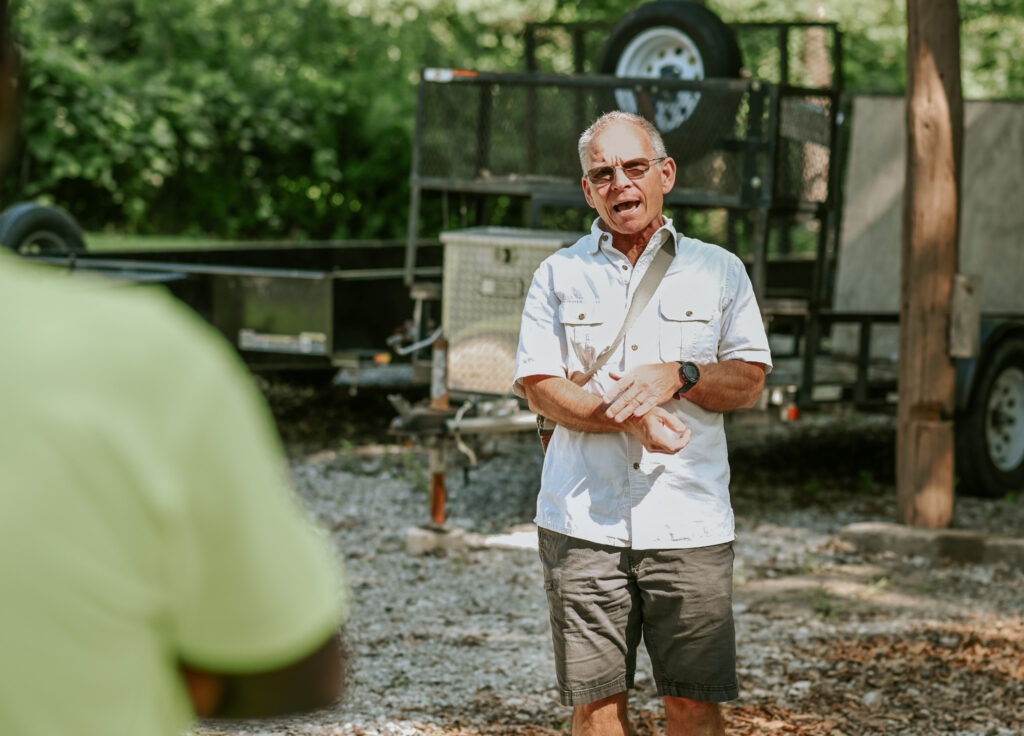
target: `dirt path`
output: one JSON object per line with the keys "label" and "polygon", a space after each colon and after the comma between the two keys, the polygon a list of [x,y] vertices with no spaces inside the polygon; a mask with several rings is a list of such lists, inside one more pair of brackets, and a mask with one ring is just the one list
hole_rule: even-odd
{"label": "dirt path", "polygon": [[[730,734],[862,734],[1011,736],[1024,733],[1024,571],[1001,565],[956,565],[888,555],[861,556],[838,540],[841,527],[854,521],[893,520],[895,491],[884,480],[891,451],[891,423],[869,419],[857,426],[820,424],[798,430],[733,431],[734,497],[738,521],[735,607],[737,622],[741,698],[725,708]],[[450,475],[450,521],[477,535],[474,546],[422,555],[406,553],[407,530],[427,520],[425,458],[407,448],[336,441],[313,453],[306,443],[292,465],[297,485],[315,515],[330,528],[349,573],[353,604],[349,636],[354,654],[352,683],[346,700],[332,711],[269,723],[205,723],[198,734],[393,736],[550,735],[565,733],[570,712],[555,700],[546,607],[535,549],[512,546],[534,539],[529,517],[541,460],[532,437],[506,439],[486,451],[480,467]],[[958,500],[957,526],[1020,534],[1024,526],[1024,502],[1015,497],[996,501]],[[638,735],[664,733],[647,659],[642,654],[631,708]]]}

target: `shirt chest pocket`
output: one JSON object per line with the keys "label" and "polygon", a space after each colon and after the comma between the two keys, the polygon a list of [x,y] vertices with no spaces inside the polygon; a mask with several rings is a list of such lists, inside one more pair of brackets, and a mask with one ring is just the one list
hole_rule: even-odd
{"label": "shirt chest pocket", "polygon": [[608,323],[600,302],[596,300],[564,302],[559,307],[559,318],[564,328],[570,352],[575,354],[582,367],[587,370],[607,344],[606,334]]}
{"label": "shirt chest pocket", "polygon": [[659,307],[659,351],[661,359],[666,362],[691,360],[701,363],[714,362],[717,354],[717,333],[719,318],[716,300],[703,295],[684,294],[670,294],[662,298]]}

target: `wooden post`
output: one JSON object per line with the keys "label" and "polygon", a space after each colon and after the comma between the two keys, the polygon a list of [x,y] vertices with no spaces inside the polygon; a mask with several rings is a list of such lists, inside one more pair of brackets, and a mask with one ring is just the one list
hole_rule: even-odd
{"label": "wooden post", "polygon": [[959,15],[956,0],[908,0],[907,99],[908,141],[903,215],[897,477],[899,517],[902,523],[935,528],[949,526],[953,510],[953,424],[955,375],[947,344],[953,281],[957,266],[960,173],[963,130],[963,106],[960,77]]}

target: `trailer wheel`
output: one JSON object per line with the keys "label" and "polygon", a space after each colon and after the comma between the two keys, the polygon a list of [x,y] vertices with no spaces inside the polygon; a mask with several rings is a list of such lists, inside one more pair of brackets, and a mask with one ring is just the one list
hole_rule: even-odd
{"label": "trailer wheel", "polygon": [[[719,17],[701,4],[679,0],[660,0],[640,7],[625,17],[612,31],[601,53],[598,69],[602,73],[626,77],[697,80],[708,78],[738,77],[742,64],[741,54],[733,32]],[[669,153],[681,164],[701,157],[722,133],[732,129],[739,102],[738,94],[711,94],[697,91],[656,92],[647,100],[639,100],[631,89],[618,89],[601,104],[606,109],[619,109],[650,117],[661,132]]]}
{"label": "trailer wheel", "polygon": [[81,229],[72,216],[61,208],[28,202],[24,202],[9,207],[0,214],[0,244],[21,254],[65,254],[85,251],[86,247]]}
{"label": "trailer wheel", "polygon": [[1010,337],[1001,341],[983,366],[967,410],[958,424],[956,436],[958,474],[963,492],[969,495],[996,497],[1024,487],[1024,338]]}

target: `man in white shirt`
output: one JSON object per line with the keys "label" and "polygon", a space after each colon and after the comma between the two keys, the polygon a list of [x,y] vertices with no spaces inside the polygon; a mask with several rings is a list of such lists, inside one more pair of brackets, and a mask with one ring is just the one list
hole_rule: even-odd
{"label": "man in white shirt", "polygon": [[[722,413],[756,403],[771,363],[763,322],[741,260],[723,249],[678,234],[662,212],[664,195],[674,186],[676,168],[655,128],[641,117],[617,111],[600,117],[579,139],[583,193],[598,215],[588,236],[545,260],[536,272],[524,308],[514,388],[536,412],[557,422],[545,459],[537,515],[562,703],[574,707],[573,736],[631,733],[625,711],[641,634],[652,660],[658,693],[664,696],[669,735],[725,733],[719,703],[737,697],[734,632],[731,607],[734,522],[728,491],[729,471]],[[653,296],[610,357],[583,387],[574,382],[616,338],[631,300],[657,252],[671,239],[676,254]]]}

